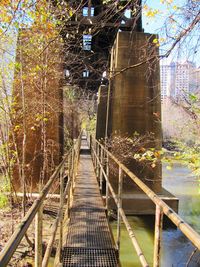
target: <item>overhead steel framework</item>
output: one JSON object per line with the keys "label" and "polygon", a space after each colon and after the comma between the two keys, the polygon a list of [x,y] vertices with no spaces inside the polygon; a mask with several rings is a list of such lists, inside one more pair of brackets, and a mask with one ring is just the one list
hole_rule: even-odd
{"label": "overhead steel framework", "polygon": [[[66,8],[66,4],[70,13],[70,18],[62,12],[59,19],[63,22],[61,34],[63,38],[65,50],[64,55],[64,67],[66,75],[66,82],[72,85],[76,85],[81,88],[93,91],[97,91],[100,84],[106,82],[105,73],[108,70],[110,57],[110,51],[112,47],[118,31],[142,31],[141,12],[141,1],[113,1],[93,0],[78,2],[80,1],[60,1],[60,5]],[[54,1],[54,4],[58,4],[59,1]],[[104,72],[104,78],[102,76]]]}

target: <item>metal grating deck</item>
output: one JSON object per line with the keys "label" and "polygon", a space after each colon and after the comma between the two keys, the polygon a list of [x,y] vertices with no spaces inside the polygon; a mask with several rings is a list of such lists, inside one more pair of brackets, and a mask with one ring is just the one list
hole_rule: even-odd
{"label": "metal grating deck", "polygon": [[110,234],[106,220],[104,211],[97,211],[86,209],[88,210],[80,211],[74,211],[71,220],[68,230],[70,234],[68,235],[67,236],[67,245],[71,247],[94,248],[113,248],[113,246]]}
{"label": "metal grating deck", "polygon": [[70,213],[70,218],[66,240],[66,244],[63,250],[63,267],[114,267],[118,266],[118,257],[117,252],[114,246],[104,208],[102,199],[99,191],[99,187],[96,179],[88,147],[86,149],[86,140],[82,140],[82,147],[85,147],[81,151],[78,174],[76,178],[72,207]]}
{"label": "metal grating deck", "polygon": [[116,250],[112,249],[106,249],[78,248],[65,248],[63,252],[63,266],[74,267],[110,267],[117,266]]}

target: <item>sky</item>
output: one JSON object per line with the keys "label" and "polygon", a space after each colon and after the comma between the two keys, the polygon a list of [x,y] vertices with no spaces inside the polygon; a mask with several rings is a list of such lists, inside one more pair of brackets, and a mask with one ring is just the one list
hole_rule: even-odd
{"label": "sky", "polygon": [[11,91],[13,81],[14,73],[14,64],[11,64],[14,62],[15,58],[15,52],[16,48],[17,36],[11,32],[10,32],[8,33],[7,33],[3,41],[3,38],[0,39],[0,84],[0,88],[1,86],[2,80],[6,80],[5,84],[7,93],[10,93]]}
{"label": "sky", "polygon": [[[151,31],[151,29],[155,29],[154,30],[158,29],[162,27],[164,22],[170,11],[167,11],[167,6],[166,4],[162,4],[160,0],[143,0],[143,4],[145,5],[145,4],[154,9],[157,9],[161,11],[162,13],[157,15],[156,17],[151,20],[144,15],[143,16],[143,27],[148,30],[146,31]],[[185,0],[173,0],[173,5],[179,6],[183,6],[185,2]]]}
{"label": "sky", "polygon": [[[153,9],[157,9],[160,11],[159,14],[155,15],[155,17],[148,17],[144,14],[143,15],[143,27],[145,31],[145,32],[154,33],[158,33],[160,37],[161,38],[165,38],[164,29],[163,25],[166,19],[171,13],[176,12],[174,8],[183,6],[186,2],[186,0],[173,0],[173,1],[172,5],[162,4],[160,0],[143,0],[143,4],[145,4],[149,7]],[[194,47],[197,43],[197,39],[200,37],[199,31],[195,30],[197,31],[193,31],[191,35],[186,39],[185,46],[184,46],[179,50],[175,50],[173,54],[171,55],[167,59],[163,60],[165,63],[169,63],[172,61],[184,61],[188,60],[193,61],[196,65],[198,68],[200,65],[200,53],[199,49],[196,49],[194,54]],[[169,49],[170,45],[166,45],[164,49]],[[162,47],[161,45],[160,52],[162,55]],[[168,1],[172,1],[170,0],[164,0],[165,2]],[[177,16],[176,19],[180,19]],[[146,13],[145,10],[143,13]]]}

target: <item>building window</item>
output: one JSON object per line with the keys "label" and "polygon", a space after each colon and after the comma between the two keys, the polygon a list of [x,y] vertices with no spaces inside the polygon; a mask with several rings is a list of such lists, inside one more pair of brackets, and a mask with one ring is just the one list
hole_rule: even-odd
{"label": "building window", "polygon": [[91,51],[89,50],[91,50],[92,36],[93,35],[83,35],[83,50]]}
{"label": "building window", "polygon": [[[84,7],[83,10],[83,15],[84,17],[88,17],[89,15],[89,8],[88,7]],[[91,14],[90,14],[93,18],[94,14],[94,7],[91,7],[90,11],[91,9]]]}
{"label": "building window", "polygon": [[83,72],[83,76],[84,78],[88,78],[90,73],[89,74],[89,70],[84,70]]}

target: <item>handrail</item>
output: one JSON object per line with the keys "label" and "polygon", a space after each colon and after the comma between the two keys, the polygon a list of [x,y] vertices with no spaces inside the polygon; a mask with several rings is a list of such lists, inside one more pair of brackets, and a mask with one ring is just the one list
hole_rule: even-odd
{"label": "handrail", "polygon": [[[19,224],[0,254],[0,266],[2,267],[6,266],[9,262],[21,241],[30,225],[37,214],[40,210],[47,195],[53,184],[60,175],[60,184],[64,186],[64,174],[63,170],[65,163],[68,159],[68,157],[76,152],[76,157],[73,158],[72,166],[68,166],[69,169],[68,172],[70,174],[67,186],[63,193],[63,198],[60,203],[59,211],[58,213],[60,216],[59,220],[57,219],[55,225],[56,230],[61,219],[63,212],[62,213],[63,207],[63,202],[68,192],[68,203],[69,201],[69,188],[72,182],[71,172],[75,172],[77,168],[78,161],[77,157],[79,156],[80,145],[81,135],[80,135],[77,141],[63,159],[54,172],[47,183],[42,190],[40,194],[39,198],[34,201],[31,207],[25,216]],[[47,257],[45,257],[45,261],[48,263]],[[48,265],[47,264],[43,265],[43,267]],[[48,259],[49,257],[51,255],[48,255]],[[61,190],[64,190],[62,187]],[[53,240],[49,240],[52,242]]]}
{"label": "handrail", "polygon": [[[154,266],[159,266],[160,256],[160,247],[162,226],[162,222],[163,214],[165,214],[181,231],[193,244],[197,248],[200,250],[200,235],[190,226],[171,208],[152,190],[133,173],[123,164],[109,151],[105,147],[105,146],[95,139],[92,139],[92,155],[97,172],[99,172],[98,168],[100,168],[100,178],[102,181],[102,173],[109,188],[115,202],[117,206],[118,212],[122,218],[125,224],[132,241],[136,242],[134,245],[135,249],[138,245],[136,238],[131,235],[134,235],[132,230],[130,229],[130,225],[126,223],[126,217],[121,204],[120,206],[121,196],[122,192],[119,191],[120,187],[120,180],[119,178],[118,197],[109,181],[109,171],[105,172],[103,164],[102,151],[105,155],[107,160],[106,165],[109,170],[109,159],[112,159],[118,165],[119,169],[119,173],[123,172],[125,174],[149,197],[156,206],[155,234],[154,257]],[[148,265],[141,261],[143,267]],[[141,256],[140,252],[136,253]],[[118,177],[120,178],[121,173]]]}
{"label": "handrail", "polygon": [[[56,219],[52,227],[52,232],[51,237],[47,245],[45,253],[43,259],[42,263],[42,267],[46,267],[48,266],[49,258],[50,258],[53,245],[56,236],[56,232],[61,219],[63,215],[62,212],[62,208],[60,205],[59,211],[58,211]],[[71,180],[68,180],[65,190],[64,194],[63,199],[65,199],[70,188],[71,184]]]}
{"label": "handrail", "polygon": [[[126,227],[130,237],[133,245],[135,249],[141,263],[143,267],[149,267],[149,266],[143,252],[131,227],[122,208],[121,209],[121,205],[119,206],[117,195],[115,193],[112,186],[109,181],[109,175],[107,175],[97,155],[96,151],[95,151],[93,146],[91,145],[92,150],[96,158],[98,164],[99,162],[101,170],[101,171],[104,176],[105,180],[106,180],[106,184],[110,190],[114,200],[118,208],[118,211],[120,214]],[[107,192],[106,197],[106,203],[108,203],[108,194]],[[119,238],[117,241],[118,247],[119,250],[119,245],[120,241]],[[109,165],[107,161],[107,166]],[[118,222],[118,226],[119,228],[119,224]],[[108,189],[106,191],[108,192]],[[108,168],[107,169],[108,171]]]}

